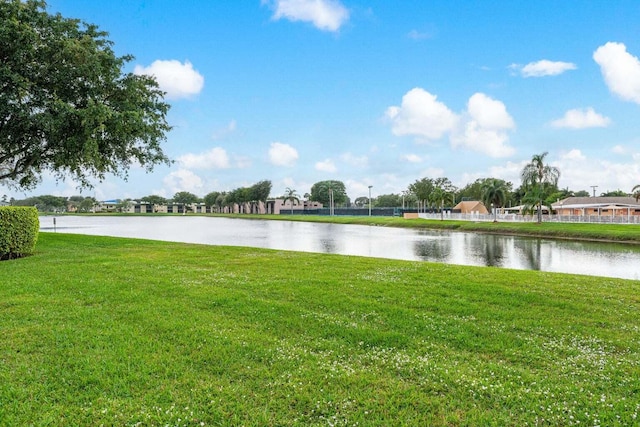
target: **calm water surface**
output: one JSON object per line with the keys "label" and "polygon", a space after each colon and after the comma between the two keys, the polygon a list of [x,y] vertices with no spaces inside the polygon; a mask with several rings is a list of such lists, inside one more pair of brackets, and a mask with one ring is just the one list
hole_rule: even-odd
{"label": "calm water surface", "polygon": [[426,231],[385,227],[262,220],[252,220],[188,216],[144,217],[60,216],[62,217],[41,217],[41,231],[54,232],[54,218],[56,230],[60,232],[81,234],[139,238],[179,242],[252,247],[409,260],[418,260],[444,263],[559,272],[640,280],[640,246],[608,243],[575,242],[445,231]]}

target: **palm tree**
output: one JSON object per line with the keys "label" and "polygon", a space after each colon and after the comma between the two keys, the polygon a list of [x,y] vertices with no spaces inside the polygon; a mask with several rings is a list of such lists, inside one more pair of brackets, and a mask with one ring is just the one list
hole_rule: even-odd
{"label": "palm tree", "polygon": [[293,214],[293,205],[294,201],[299,203],[299,196],[296,191],[295,189],[290,189],[292,188],[287,187],[285,191],[285,193],[283,197],[285,201],[285,203],[288,199],[291,203],[291,214]]}
{"label": "palm tree", "polygon": [[545,164],[544,160],[548,153],[544,152],[545,153],[533,155],[531,162],[524,167],[521,173],[522,184],[530,187],[533,192],[531,196],[535,195],[535,205],[537,208],[538,223],[542,223],[542,206],[544,197],[544,188],[545,184],[549,184],[556,186],[561,173],[558,168],[551,166]]}
{"label": "palm tree", "polygon": [[482,200],[485,205],[495,207],[494,212],[494,222],[497,222],[496,215],[496,209],[499,207],[503,207],[507,199],[507,189],[503,180],[491,178],[486,180],[481,187],[482,195]]}
{"label": "palm tree", "polygon": [[632,197],[634,197],[637,203],[640,199],[640,184],[635,186],[634,186],[632,190]]}
{"label": "palm tree", "polygon": [[433,206],[440,207],[441,219],[442,221],[444,218],[444,204],[452,202],[453,197],[452,193],[448,192],[443,188],[439,187],[435,187],[431,192],[429,196],[429,201],[435,205]]}

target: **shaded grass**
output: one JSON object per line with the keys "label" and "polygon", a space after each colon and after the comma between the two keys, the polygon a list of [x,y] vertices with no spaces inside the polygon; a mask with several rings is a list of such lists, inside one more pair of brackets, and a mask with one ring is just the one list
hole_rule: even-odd
{"label": "shaded grass", "polygon": [[36,256],[0,264],[0,425],[357,425],[366,426],[407,425],[635,425],[640,407],[640,282],[581,276],[243,248],[205,246],[88,236],[41,233]]}

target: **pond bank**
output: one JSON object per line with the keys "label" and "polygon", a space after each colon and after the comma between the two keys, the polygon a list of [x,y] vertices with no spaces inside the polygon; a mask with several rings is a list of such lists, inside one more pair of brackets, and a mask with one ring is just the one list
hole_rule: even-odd
{"label": "pond bank", "polygon": [[640,226],[629,224],[610,224],[556,223],[546,222],[540,223],[478,222],[451,220],[407,219],[395,217],[322,216],[300,215],[278,215],[216,214],[215,216],[243,219],[260,219],[313,222],[366,225],[420,229],[443,230],[488,233],[506,235],[570,240],[640,244]]}

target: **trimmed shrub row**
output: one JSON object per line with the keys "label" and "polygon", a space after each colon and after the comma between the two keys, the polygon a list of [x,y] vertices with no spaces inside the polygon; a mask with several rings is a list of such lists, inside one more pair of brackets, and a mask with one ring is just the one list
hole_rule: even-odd
{"label": "trimmed shrub row", "polygon": [[30,255],[34,253],[39,230],[39,221],[37,209],[34,207],[23,207],[5,206],[0,208],[0,260],[12,259]]}

